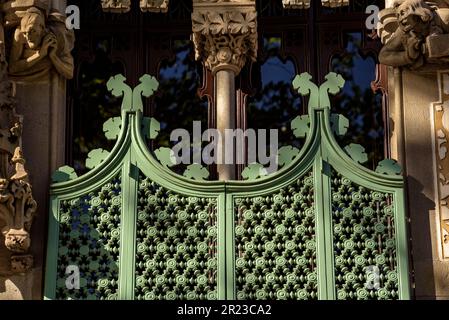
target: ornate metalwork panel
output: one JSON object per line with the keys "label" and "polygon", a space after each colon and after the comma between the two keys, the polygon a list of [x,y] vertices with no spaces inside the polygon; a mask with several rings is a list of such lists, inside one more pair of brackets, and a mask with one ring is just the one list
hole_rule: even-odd
{"label": "ornate metalwork panel", "polygon": [[135,299],[140,300],[172,300],[176,299],[187,300],[214,300],[218,298],[217,287],[217,199],[211,198],[186,197],[161,187],[147,178],[141,177],[138,192],[138,207],[136,249],[136,284]]}
{"label": "ornate metalwork panel", "polygon": [[346,135],[350,122],[342,115],[331,113],[329,95],[338,94],[346,82],[340,75],[331,72],[320,87],[314,84],[309,74],[304,73],[295,77],[293,87],[300,95],[309,95],[308,114],[297,116],[291,123],[292,135],[304,142],[301,150],[296,146],[284,146],[278,150],[278,171],[269,174],[264,165],[253,163],[243,170],[242,176],[246,181],[207,181],[210,175],[206,167],[199,164],[188,165],[182,176],[176,172],[173,150],[163,146],[152,152],[147,147],[159,134],[162,125],[155,119],[143,117],[142,96],[151,97],[160,85],[153,76],[145,75],[140,78],[140,84],[132,89],[121,75],[113,76],[106,85],[112,95],[123,99],[121,117],[112,118],[104,124],[103,130],[107,139],[117,141],[112,151],[98,149],[90,152],[85,166],[92,170],[79,178],[73,168],[63,166],[53,176],[54,184],[51,189],[51,202],[45,297],[49,299],[132,299],[140,300],[291,299],[410,299],[403,176],[396,162],[389,159],[380,161],[375,172],[362,166],[369,158],[363,146],[352,143],[341,149],[334,137]]}
{"label": "ornate metalwork panel", "polygon": [[333,171],[332,182],[332,210],[334,241],[335,285],[338,299],[399,299],[398,284],[396,242],[394,212],[394,196],[390,193],[374,191],[356,184],[349,179]]}
{"label": "ornate metalwork panel", "polygon": [[[96,190],[80,197],[61,201],[59,209],[61,213],[60,218],[59,231],[57,284],[56,299],[86,299],[90,300],[105,299],[118,299],[118,285],[120,236],[121,232],[120,227],[121,206],[122,202],[121,193],[121,177],[117,177]],[[76,290],[70,290],[67,284],[67,270],[68,266],[76,266],[80,273],[80,288]]]}
{"label": "ornate metalwork panel", "polygon": [[310,172],[287,187],[280,190],[274,194],[248,198],[236,198],[235,203],[236,223],[235,232],[236,238],[235,242],[236,260],[235,266],[237,298],[241,300],[268,299],[318,299],[316,260],[316,238],[313,181],[313,172]]}

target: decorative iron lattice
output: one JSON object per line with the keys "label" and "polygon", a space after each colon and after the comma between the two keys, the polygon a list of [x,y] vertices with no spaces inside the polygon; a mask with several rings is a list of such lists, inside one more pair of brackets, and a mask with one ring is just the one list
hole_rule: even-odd
{"label": "decorative iron lattice", "polygon": [[[97,190],[79,198],[61,201],[60,210],[59,235],[57,295],[57,299],[97,300],[112,299],[117,299],[118,281],[118,269],[120,238],[120,221],[122,200],[121,193],[121,179],[117,177]],[[74,266],[78,268],[80,273],[79,289],[70,289],[67,284],[68,276],[67,271],[69,266]],[[78,285],[73,281],[72,286]]]}
{"label": "decorative iron lattice", "polygon": [[[252,162],[241,174],[247,181],[207,182],[208,171],[200,165],[190,165],[182,177],[169,169],[174,165],[173,151],[163,146],[151,153],[146,144],[158,136],[161,126],[155,119],[143,117],[142,95],[149,98],[158,88],[158,80],[148,75],[141,77],[139,85],[133,88],[126,84],[124,75],[117,75],[108,82],[108,88],[115,97],[123,97],[122,116],[108,120],[103,127],[107,139],[119,139],[111,152],[101,149],[90,151],[85,165],[93,170],[80,178],[71,167],[61,167],[53,177],[48,249],[45,296],[49,299],[134,299],[138,300],[277,299],[409,299],[407,244],[404,191],[404,183],[399,165],[391,159],[380,161],[375,173],[361,166],[368,158],[363,146],[351,144],[341,149],[333,137],[345,135],[350,122],[343,115],[331,114],[329,95],[338,93],[344,86],[344,78],[331,72],[321,86],[314,84],[309,74],[304,73],[294,78],[293,87],[302,95],[310,95],[308,114],[295,118],[291,124],[294,137],[306,140],[302,150],[289,146],[282,147],[278,153],[280,171],[270,174],[262,164]],[[80,289],[67,290],[67,269],[71,265],[78,267],[81,275]],[[123,179],[113,178],[119,170]]]}
{"label": "decorative iron lattice", "polygon": [[396,251],[396,241],[394,219],[394,204],[392,194],[375,191],[358,185],[334,171],[333,171],[331,183],[332,187],[332,214],[334,242],[335,284],[338,300],[352,299],[364,300],[369,299],[386,299],[391,300],[399,298],[398,289],[398,281]]}
{"label": "decorative iron lattice", "polygon": [[212,198],[185,197],[163,188],[147,178],[141,177],[138,192],[138,200],[136,270],[136,281],[135,300],[172,300],[177,299],[186,300],[217,300],[217,200]]}
{"label": "decorative iron lattice", "polygon": [[313,181],[313,173],[311,172],[288,187],[282,189],[275,194],[249,198],[239,198],[235,199],[236,216],[235,220],[236,282],[237,298],[241,300],[266,299],[270,300],[279,299],[317,299],[316,240]]}

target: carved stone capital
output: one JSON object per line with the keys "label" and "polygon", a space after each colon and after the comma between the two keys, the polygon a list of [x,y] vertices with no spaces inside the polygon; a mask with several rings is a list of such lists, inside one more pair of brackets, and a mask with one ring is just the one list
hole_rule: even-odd
{"label": "carved stone capital", "polygon": [[193,2],[192,25],[193,34],[192,38],[195,46],[196,59],[204,61],[206,67],[215,73],[221,70],[231,70],[237,75],[248,61],[255,61],[257,56],[258,41],[257,36],[257,14],[254,0],[227,0],[205,1],[197,0]]}

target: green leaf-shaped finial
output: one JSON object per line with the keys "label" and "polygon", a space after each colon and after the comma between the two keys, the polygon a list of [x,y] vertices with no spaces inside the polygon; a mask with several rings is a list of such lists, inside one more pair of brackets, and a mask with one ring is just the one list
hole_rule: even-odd
{"label": "green leaf-shaped finial", "polygon": [[143,112],[143,107],[142,98],[141,96],[148,98],[153,95],[153,93],[157,90],[159,86],[159,82],[157,81],[155,77],[145,74],[140,79],[140,84],[134,89],[133,94],[133,103],[132,110],[140,111]]}
{"label": "green leaf-shaped finial", "polygon": [[206,168],[199,164],[191,164],[193,165],[189,165],[184,173],[185,178],[201,181],[207,180],[209,177],[209,172]]}
{"label": "green leaf-shaped finial", "polygon": [[351,144],[344,148],[344,149],[351,158],[356,162],[362,164],[366,163],[368,160],[368,156],[365,151],[364,147],[358,144]]}
{"label": "green leaf-shaped finial", "polygon": [[291,163],[292,163],[299,153],[299,151],[297,148],[290,146],[285,146],[278,150],[278,165],[281,167],[287,166]]}
{"label": "green leaf-shaped finial", "polygon": [[306,72],[299,75],[297,75],[293,81],[293,86],[296,91],[303,96],[306,96],[310,94],[309,107],[311,109],[319,107],[319,89],[317,85],[312,82],[312,76]]}
{"label": "green leaf-shaped finial", "polygon": [[160,162],[163,166],[170,167],[172,167],[176,165],[177,160],[175,155],[172,149],[163,147],[158,149],[154,152],[156,157]]}
{"label": "green leaf-shaped finial", "polygon": [[126,79],[122,74],[118,74],[118,75],[111,77],[107,83],[107,89],[116,97],[122,97],[123,95],[122,110],[130,110],[132,107],[132,90],[130,86],[125,83]]}
{"label": "green leaf-shaped finial", "polygon": [[291,124],[291,127],[296,138],[305,138],[310,129],[310,119],[308,115],[302,115],[304,116],[299,116],[294,119]]}
{"label": "green leaf-shaped finial", "polygon": [[122,122],[121,117],[115,117],[106,121],[103,126],[103,130],[107,139],[110,140],[116,140],[118,137],[120,133],[121,127]]}
{"label": "green leaf-shaped finial", "polygon": [[90,152],[86,161],[86,168],[91,169],[93,169],[97,167],[107,158],[110,153],[107,151],[103,149],[95,149]]}
{"label": "green leaf-shaped finial", "polygon": [[399,175],[402,173],[402,169],[400,165],[394,160],[390,159],[387,159],[380,162],[377,167],[376,172],[381,174],[392,175]]}
{"label": "green leaf-shaped finial", "polygon": [[247,168],[246,167],[242,173],[242,177],[246,180],[255,180],[259,178],[260,177],[268,175],[266,168],[264,168],[261,164],[257,163],[252,163],[254,164],[250,164]]}
{"label": "green leaf-shaped finial", "polygon": [[319,90],[320,92],[320,107],[323,108],[330,108],[330,101],[329,94],[335,95],[336,94],[340,92],[340,91],[344,86],[345,82],[344,78],[340,75],[333,72],[332,72],[325,76],[326,82],[321,85]]}
{"label": "green leaf-shaped finial", "polygon": [[52,182],[55,183],[59,183],[68,181],[76,179],[78,177],[75,171],[72,167],[68,166],[63,166],[53,173],[52,178]]}

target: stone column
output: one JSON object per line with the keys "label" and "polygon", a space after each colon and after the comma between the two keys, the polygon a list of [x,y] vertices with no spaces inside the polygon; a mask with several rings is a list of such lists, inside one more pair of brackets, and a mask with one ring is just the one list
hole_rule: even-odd
{"label": "stone column", "polygon": [[254,0],[245,0],[230,2],[208,2],[200,0],[194,0],[192,18],[193,38],[196,54],[196,59],[204,62],[206,67],[214,73],[215,83],[215,98],[217,110],[217,126],[222,138],[217,166],[220,180],[235,180],[235,164],[225,164],[225,154],[231,150],[226,150],[224,138],[226,129],[235,129],[236,123],[236,104],[235,79],[247,61],[255,61],[257,53],[257,15]]}
{"label": "stone column", "polygon": [[[17,111],[24,116],[24,128],[22,136],[22,141],[25,157],[28,161],[30,173],[29,177],[34,189],[34,193],[38,206],[35,222],[31,231],[32,242],[31,247],[31,252],[34,258],[34,263],[26,284],[16,291],[22,292],[22,299],[42,299],[43,269],[46,253],[46,239],[48,216],[49,185],[52,172],[65,163],[66,92],[66,80],[73,76],[73,59],[70,53],[74,44],[74,30],[67,30],[65,23],[65,1],[53,0],[9,0],[4,3],[5,21],[6,29],[12,36],[11,50],[7,54],[9,65],[9,78],[13,81],[15,88],[15,98],[17,102]],[[24,30],[34,30],[36,37],[26,37]],[[21,291],[27,291],[26,295]]]}
{"label": "stone column", "polygon": [[[225,69],[218,71],[215,75],[216,95],[217,119],[217,128],[224,138],[224,133],[226,129],[234,129],[236,126],[236,101],[234,91],[235,93],[235,75],[234,71]],[[219,179],[224,181],[229,180],[235,180],[235,166],[231,164],[222,164],[217,167]],[[221,149],[226,151],[225,141],[221,140]],[[221,154],[221,159],[224,160],[224,154]]]}
{"label": "stone column", "polygon": [[[405,0],[399,8],[390,8],[392,1],[387,2],[387,9],[381,11],[378,33],[384,45],[379,55],[380,62],[389,66],[389,105],[393,131],[390,133],[392,157],[398,160],[403,167],[407,183],[408,212],[410,219],[411,259],[413,270],[414,294],[417,299],[449,299],[449,224],[444,223],[449,220],[449,163],[447,159],[447,137],[449,137],[449,123],[446,119],[449,112],[449,103],[447,99],[449,92],[449,73],[443,70],[449,70],[449,41],[443,24],[449,24],[447,8],[440,7],[435,12],[426,2]],[[409,15],[413,15],[417,24],[411,26],[407,25]],[[399,19],[405,22],[405,26],[399,24]]]}

